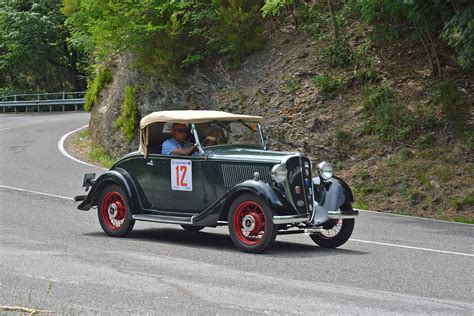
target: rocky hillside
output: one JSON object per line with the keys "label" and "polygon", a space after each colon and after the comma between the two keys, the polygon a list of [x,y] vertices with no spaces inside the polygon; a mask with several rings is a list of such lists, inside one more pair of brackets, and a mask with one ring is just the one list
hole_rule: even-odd
{"label": "rocky hillside", "polygon": [[265,24],[264,48],[246,57],[237,70],[230,70],[222,59],[205,60],[191,68],[176,82],[161,80],[158,76],[136,69],[134,55],[122,54],[109,65],[111,79],[98,94],[98,98],[92,109],[90,135],[95,146],[103,147],[106,153],[115,157],[137,148],[137,122],[132,126],[133,134],[128,134],[115,122],[124,110],[124,101],[129,102],[141,117],[153,111],[175,109],[212,109],[263,116],[272,149],[304,152],[315,162],[326,160],[334,163],[338,174],[345,178],[356,192],[356,206],[362,208],[468,222],[474,222],[474,180],[473,129],[474,79],[472,68],[462,71],[457,67],[455,55],[440,42],[439,58],[442,62],[445,80],[440,81],[433,73],[422,45],[409,39],[392,42],[375,41],[369,34],[372,28],[360,18],[353,17],[350,28],[346,29],[348,63],[337,64],[327,52],[331,42],[324,38],[294,27],[293,23],[270,20]]}

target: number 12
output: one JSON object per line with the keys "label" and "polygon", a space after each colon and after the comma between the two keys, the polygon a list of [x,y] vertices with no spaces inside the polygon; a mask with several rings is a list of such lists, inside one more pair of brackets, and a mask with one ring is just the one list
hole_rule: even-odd
{"label": "number 12", "polygon": [[[188,184],[184,182],[185,177],[187,170],[187,166],[182,165],[180,166],[176,166],[176,172],[177,186],[187,186]],[[180,178],[180,174],[181,172],[181,176]]]}

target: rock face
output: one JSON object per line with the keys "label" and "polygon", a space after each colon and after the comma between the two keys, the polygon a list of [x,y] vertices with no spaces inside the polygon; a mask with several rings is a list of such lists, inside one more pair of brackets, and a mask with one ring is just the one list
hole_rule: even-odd
{"label": "rock face", "polygon": [[[133,67],[134,61],[132,56],[120,56],[112,66],[113,80],[101,93],[99,103],[93,107],[90,125],[91,137],[94,143],[101,146],[111,155],[121,155],[137,148],[138,142],[138,127],[134,142],[129,146],[119,131],[113,128],[113,124],[120,114],[120,107],[123,101],[125,85],[133,85],[137,87],[136,100],[140,118],[154,111],[178,109],[199,109],[218,110],[263,116],[273,148],[311,152],[311,141],[315,137],[309,137],[306,127],[310,128],[311,135],[315,133],[323,118],[313,115],[315,111],[322,103],[322,99],[317,90],[311,82],[318,64],[314,51],[314,44],[310,38],[302,34],[292,33],[276,33],[267,38],[268,43],[267,48],[248,57],[237,71],[227,71],[223,61],[216,61],[199,65],[191,69],[177,82],[172,83],[163,81],[156,76],[141,73]],[[319,136],[318,143],[322,142]]]}

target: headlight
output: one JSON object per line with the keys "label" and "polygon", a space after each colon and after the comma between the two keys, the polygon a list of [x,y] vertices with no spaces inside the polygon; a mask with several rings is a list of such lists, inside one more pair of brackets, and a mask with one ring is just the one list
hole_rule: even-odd
{"label": "headlight", "polygon": [[287,177],[287,172],[286,165],[284,164],[278,164],[273,167],[271,173],[273,180],[278,183],[281,183],[285,181]]}
{"label": "headlight", "polygon": [[329,163],[324,161],[317,165],[317,169],[320,176],[325,180],[327,180],[331,178],[333,174],[333,168],[332,164]]}

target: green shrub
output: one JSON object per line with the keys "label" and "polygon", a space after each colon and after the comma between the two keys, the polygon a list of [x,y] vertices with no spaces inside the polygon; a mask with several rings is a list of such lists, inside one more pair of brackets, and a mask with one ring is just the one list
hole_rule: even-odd
{"label": "green shrub", "polygon": [[121,106],[121,114],[117,119],[114,124],[114,128],[119,129],[119,127],[121,131],[126,138],[129,144],[132,142],[134,137],[138,119],[138,111],[135,100],[136,87],[126,86],[124,90],[124,100]]}
{"label": "green shrub", "polygon": [[347,87],[348,82],[348,78],[343,75],[338,75],[322,74],[314,77],[313,79],[316,86],[324,93],[330,96],[334,96],[340,92],[345,92]]}
{"label": "green shrub", "polygon": [[285,92],[294,93],[298,91],[301,87],[301,80],[297,79],[290,79],[289,81],[285,83],[282,89]]}
{"label": "green shrub", "polygon": [[366,119],[365,128],[365,132],[377,135],[382,141],[392,141],[398,139],[407,139],[414,131],[417,125],[417,120],[414,114],[405,107],[395,96],[393,90],[386,86],[382,87],[376,86],[366,89],[366,96],[364,97],[363,104]]}
{"label": "green shrub", "polygon": [[433,99],[433,103],[440,108],[445,115],[447,119],[458,124],[461,128],[463,124],[467,115],[467,109],[463,101],[463,97],[457,86],[455,82],[447,80],[439,83],[435,88]]}
{"label": "green shrub", "polygon": [[91,111],[92,107],[97,101],[101,90],[112,80],[112,76],[110,72],[107,67],[103,66],[99,67],[94,78],[92,80],[88,80],[87,87],[87,91],[85,97],[84,111]]}
{"label": "green shrub", "polygon": [[351,135],[349,131],[345,130],[337,130],[336,133],[336,137],[337,141],[342,143],[345,142],[349,141]]}
{"label": "green shrub", "polygon": [[329,63],[329,65],[334,67],[339,66],[343,66],[351,64],[352,58],[352,53],[349,45],[346,40],[341,38],[340,40],[335,41],[323,48],[322,53],[323,58]]}
{"label": "green shrub", "polygon": [[430,148],[431,147],[435,144],[436,140],[436,136],[435,133],[431,132],[424,135],[422,135],[418,141],[418,147],[424,149]]}
{"label": "green shrub", "polygon": [[114,159],[105,152],[104,148],[99,146],[94,146],[91,150],[88,155],[90,159],[98,163],[106,168],[108,168],[112,167],[115,163],[115,159]]}

